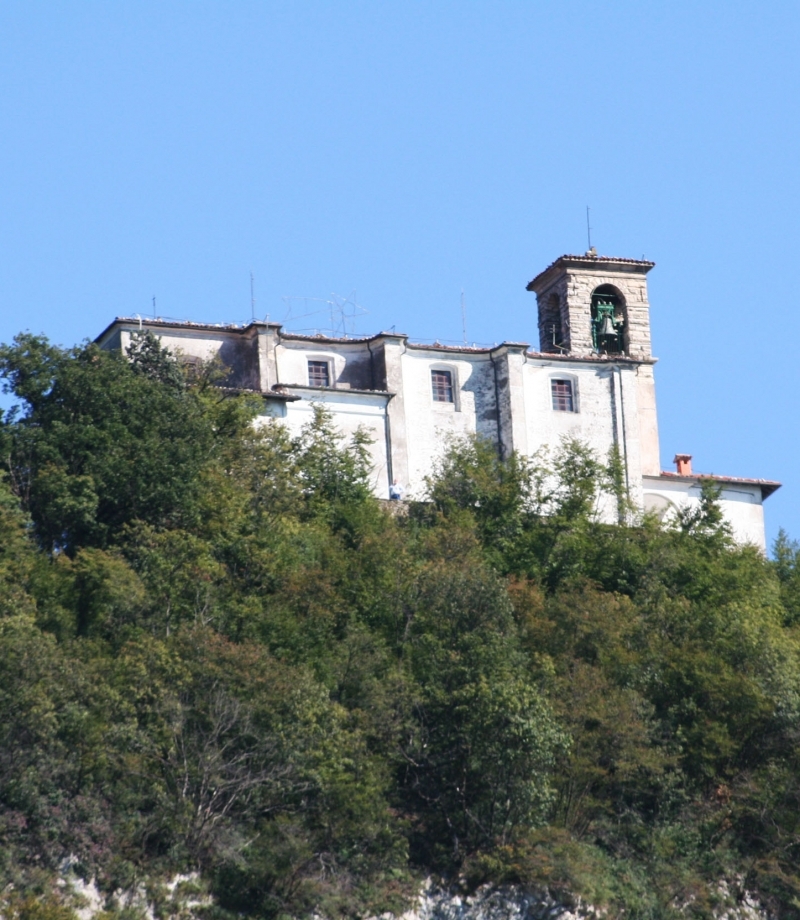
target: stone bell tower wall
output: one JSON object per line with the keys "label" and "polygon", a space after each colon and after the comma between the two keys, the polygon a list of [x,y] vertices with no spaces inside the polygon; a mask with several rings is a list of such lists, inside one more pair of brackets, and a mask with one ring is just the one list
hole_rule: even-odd
{"label": "stone bell tower wall", "polygon": [[[591,307],[593,293],[599,286],[610,285],[620,295],[626,318],[624,353],[633,358],[650,358],[652,353],[646,275],[654,263],[645,261],[621,259],[588,255],[584,256],[562,256],[531,282],[527,288],[537,294],[539,322],[540,344],[542,352],[562,351],[579,356],[593,354]],[[556,301],[560,307],[561,331],[561,348],[554,348],[552,343],[553,305]]]}

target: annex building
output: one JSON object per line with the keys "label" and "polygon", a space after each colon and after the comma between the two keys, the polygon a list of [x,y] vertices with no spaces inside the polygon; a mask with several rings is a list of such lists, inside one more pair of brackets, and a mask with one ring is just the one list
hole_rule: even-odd
{"label": "annex building", "polygon": [[[254,322],[243,325],[219,325],[117,317],[96,340],[103,348],[126,350],[132,334],[146,328],[159,337],[162,344],[189,362],[218,358],[229,370],[226,385],[263,396],[265,418],[279,419],[294,431],[310,419],[315,404],[323,403],[345,435],[365,428],[372,437],[373,487],[376,496],[387,499],[391,482],[401,483],[407,497],[421,497],[425,480],[451,435],[477,434],[495,443],[502,455],[515,451],[529,456],[568,437],[578,437],[604,459],[613,445],[618,447],[630,496],[637,507],[662,515],[699,500],[701,474],[692,472],[690,455],[676,455],[676,471],[661,471],[647,281],[653,262],[600,256],[592,249],[583,255],[562,255],[526,286],[537,297],[539,350],[523,342],[505,342],[490,348],[417,344],[403,334],[383,333],[361,339],[292,334],[276,323]],[[775,481],[711,475],[721,488],[721,506],[737,540],[765,547],[763,501],[781,485]],[[599,513],[615,521],[616,511],[610,504]]]}

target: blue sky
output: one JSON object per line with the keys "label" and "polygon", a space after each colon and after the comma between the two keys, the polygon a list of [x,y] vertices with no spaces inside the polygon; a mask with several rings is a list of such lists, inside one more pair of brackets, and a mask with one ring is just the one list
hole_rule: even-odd
{"label": "blue sky", "polygon": [[354,321],[356,334],[395,327],[419,339],[460,340],[463,288],[469,342],[536,341],[535,298],[524,285],[559,254],[586,249],[586,205],[590,206],[594,243],[601,254],[654,259],[650,290],[663,466],[678,452],[693,453],[697,471],[783,480],[784,487],[765,504],[770,539],[781,526],[800,539],[800,465],[796,435],[800,317],[796,266],[800,249],[800,4],[723,2],[400,2],[130,2],[6,0],[0,6],[0,342],[27,328],[65,345],[95,336],[117,315],[157,314],[206,321],[248,321],[252,272],[257,316],[283,320],[293,296],[290,328],[329,327],[327,315],[302,316],[333,295],[353,296],[367,312]]}

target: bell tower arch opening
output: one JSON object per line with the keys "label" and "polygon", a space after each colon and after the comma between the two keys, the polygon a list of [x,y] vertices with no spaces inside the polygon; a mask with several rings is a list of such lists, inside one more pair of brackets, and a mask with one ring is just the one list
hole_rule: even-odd
{"label": "bell tower arch opening", "polygon": [[619,355],[628,353],[628,333],[627,308],[624,296],[617,288],[610,284],[603,284],[592,291],[590,314],[592,343],[594,351],[599,354]]}
{"label": "bell tower arch opening", "polygon": [[540,309],[539,322],[539,329],[540,351],[544,353],[562,353],[567,350],[564,346],[564,331],[562,315],[562,299],[557,292],[550,292],[544,300]]}

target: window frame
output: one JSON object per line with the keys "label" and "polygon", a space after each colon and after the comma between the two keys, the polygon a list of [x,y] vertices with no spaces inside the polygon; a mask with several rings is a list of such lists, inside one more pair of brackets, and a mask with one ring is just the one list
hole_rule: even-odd
{"label": "window frame", "polygon": [[[458,376],[456,370],[450,366],[434,365],[429,367],[429,390],[431,401],[434,406],[446,406],[451,405],[458,411]],[[446,374],[449,378],[449,399],[440,399],[436,397],[437,389],[434,376],[438,374]]]}
{"label": "window frame", "polygon": [[[332,364],[331,359],[324,357],[314,356],[306,358],[306,366],[308,386],[316,388],[331,388],[333,379]],[[325,369],[326,383],[322,384],[314,380],[311,373],[312,365],[317,367],[324,366]]]}
{"label": "window frame", "polygon": [[[577,378],[570,374],[550,375],[549,399],[551,411],[556,412],[570,414],[578,414],[580,410],[578,394]],[[566,384],[569,388],[569,395],[570,407],[556,405],[557,400],[563,400],[567,398],[565,394],[560,394],[556,393],[556,386]]]}

